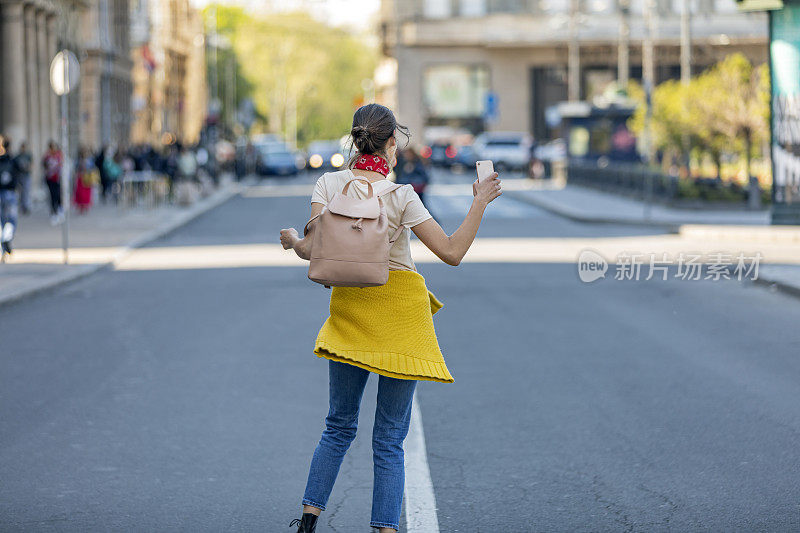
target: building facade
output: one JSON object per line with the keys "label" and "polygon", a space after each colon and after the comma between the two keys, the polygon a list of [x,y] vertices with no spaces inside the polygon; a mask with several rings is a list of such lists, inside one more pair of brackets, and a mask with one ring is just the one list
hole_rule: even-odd
{"label": "building facade", "polygon": [[[58,19],[67,7],[62,2],[44,1],[21,1],[1,0],[0,5],[0,103],[0,133],[9,136],[12,142],[12,150],[16,150],[22,141],[26,141],[35,157],[40,157],[48,141],[59,137],[59,103],[50,85],[50,64],[57,51],[62,40],[58,38],[60,28],[67,29]],[[40,166],[35,164],[38,176]]]}
{"label": "building facade", "polygon": [[105,145],[126,146],[129,141],[131,123],[130,114],[130,104],[132,91],[129,31],[130,24],[128,0],[92,0],[82,20],[81,33],[86,36],[81,61],[82,78],[80,84],[81,108],[81,144],[96,150]]}
{"label": "building facade", "polygon": [[[126,144],[129,135],[130,69],[128,38],[128,0],[82,0],[76,1],[32,0],[22,1],[0,0],[0,85],[0,133],[10,136],[14,152],[24,140],[34,156],[33,187],[41,187],[41,166],[39,162],[50,140],[63,145],[61,125],[62,104],[66,102],[68,155],[74,157],[80,145],[95,149],[105,143]],[[50,83],[50,65],[58,50],[64,48],[74,52],[80,64],[81,76],[76,88],[63,100],[55,95]]]}
{"label": "building facade", "polygon": [[192,7],[187,0],[133,0],[131,4],[131,17],[133,21],[131,58],[133,65],[133,92],[131,142],[155,144],[177,140],[186,143],[197,142],[206,117],[207,95],[207,86],[205,74],[205,43],[203,22],[199,12]]}
{"label": "building facade", "polygon": [[[418,133],[430,126],[451,126],[476,132],[486,130],[528,131],[540,140],[552,135],[546,121],[546,108],[558,102],[568,100],[569,56],[570,42],[577,46],[577,98],[585,101],[603,92],[618,76],[621,49],[627,51],[630,79],[641,80],[643,47],[645,37],[644,0],[383,0],[381,7],[381,37],[385,54],[397,60],[397,108],[399,119]],[[694,74],[733,52],[741,52],[757,64],[767,61],[767,24],[763,13],[739,13],[734,0],[691,0],[691,53]],[[654,0],[653,25],[655,83],[680,76],[680,24],[681,0]],[[628,35],[627,46],[621,43],[621,34]]]}

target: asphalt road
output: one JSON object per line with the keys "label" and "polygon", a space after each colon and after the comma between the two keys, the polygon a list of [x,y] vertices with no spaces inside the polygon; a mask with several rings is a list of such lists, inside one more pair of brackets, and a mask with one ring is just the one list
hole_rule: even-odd
{"label": "asphalt road", "polygon": [[[446,305],[435,319],[440,344],[456,381],[453,385],[421,383],[418,392],[441,532],[555,531],[800,531],[800,300],[737,281],[603,281],[581,284],[574,264],[465,262],[457,268],[429,263],[418,265],[430,288]],[[327,366],[311,353],[315,334],[326,317],[328,292],[307,280],[302,266],[105,271],[56,291],[0,308],[0,531],[284,531],[297,514],[308,466],[327,408]],[[275,243],[281,226],[302,226],[308,214],[308,198],[292,197],[237,197],[152,246],[209,255],[225,253],[224,244]],[[371,472],[370,436],[376,380],[372,379],[363,403],[360,432],[346,460],[318,532],[368,531]],[[652,230],[577,224],[504,197],[491,205],[478,237],[515,236],[593,237],[652,234]],[[468,197],[431,197],[430,208],[449,232],[456,228]],[[443,182],[467,178],[442,174]]]}

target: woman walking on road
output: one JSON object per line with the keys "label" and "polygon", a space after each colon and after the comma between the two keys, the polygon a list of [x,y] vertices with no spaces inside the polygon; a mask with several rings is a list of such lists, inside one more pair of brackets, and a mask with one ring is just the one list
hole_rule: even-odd
{"label": "woman walking on road", "polygon": [[[411,258],[409,235],[404,229],[389,251],[389,279],[385,285],[370,287],[332,287],[329,315],[317,336],[314,353],[329,360],[329,412],[325,420],[326,427],[313,455],[303,500],[302,518],[292,521],[299,533],[314,533],[319,515],[325,508],[344,456],[356,434],[360,402],[370,372],[379,375],[377,402],[373,432],[374,485],[370,525],[384,533],[398,530],[404,487],[404,461],[403,442],[409,430],[412,400],[417,380],[453,382],[438,345],[431,316],[443,306],[427,289]],[[357,152],[345,170],[324,174],[317,182],[311,198],[311,216],[318,215],[329,201],[349,183],[349,195],[365,199],[371,191],[377,196],[394,185],[386,177],[395,161],[398,132],[408,137],[405,126],[398,125],[392,112],[382,105],[369,104],[358,109],[353,118],[351,136]],[[487,205],[501,194],[500,181],[496,173],[488,179],[473,183],[474,200],[462,224],[449,237],[432,217],[410,184],[379,197],[386,209],[390,236],[398,227],[408,227],[435,254],[447,264],[457,266],[473,242]],[[313,222],[307,237],[301,239],[294,228],[280,230],[283,249],[293,249],[300,258],[309,259],[313,232]]]}
{"label": "woman walking on road", "polygon": [[87,148],[80,148],[78,159],[76,166],[76,173],[74,197],[74,202],[80,214],[86,214],[91,206],[94,186],[99,180],[99,176],[90,152]]}
{"label": "woman walking on road", "polygon": [[58,146],[54,141],[50,141],[48,145],[48,149],[43,158],[43,164],[45,180],[48,188],[50,201],[51,223],[54,225],[63,221],[63,210],[61,202],[61,175],[64,158],[62,153]]}

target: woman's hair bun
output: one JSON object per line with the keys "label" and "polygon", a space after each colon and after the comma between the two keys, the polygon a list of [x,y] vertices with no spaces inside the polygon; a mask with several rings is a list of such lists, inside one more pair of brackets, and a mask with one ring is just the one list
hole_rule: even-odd
{"label": "woman's hair bun", "polygon": [[351,134],[352,138],[361,138],[366,137],[370,134],[366,127],[359,125],[352,127]]}

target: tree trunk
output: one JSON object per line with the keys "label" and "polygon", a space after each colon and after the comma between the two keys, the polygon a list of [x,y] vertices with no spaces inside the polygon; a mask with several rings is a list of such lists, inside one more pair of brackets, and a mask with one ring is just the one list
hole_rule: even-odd
{"label": "tree trunk", "polygon": [[746,152],[745,156],[746,168],[746,174],[748,183],[752,175],[751,173],[752,155],[752,147],[753,143],[752,136],[751,132],[749,130],[745,132],[745,148]]}

